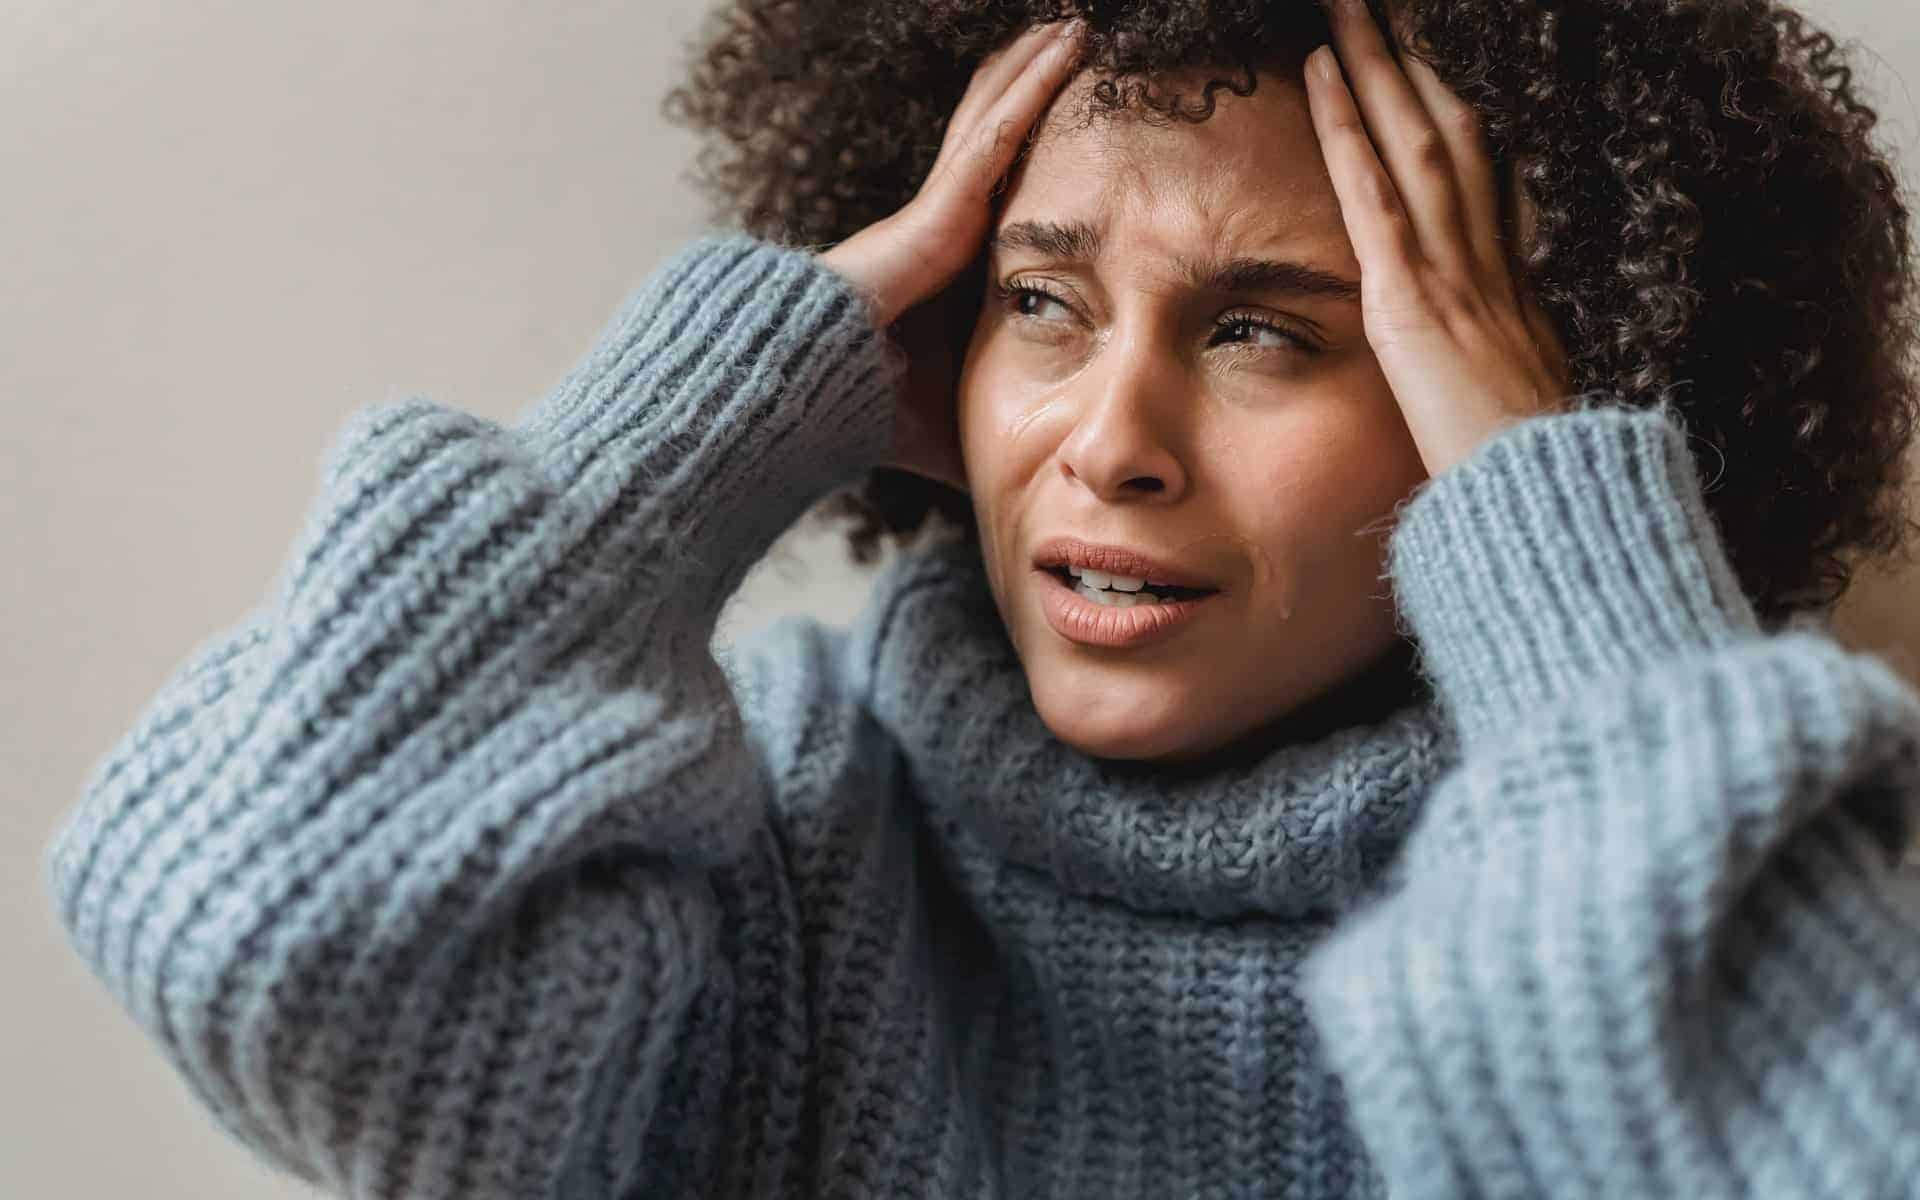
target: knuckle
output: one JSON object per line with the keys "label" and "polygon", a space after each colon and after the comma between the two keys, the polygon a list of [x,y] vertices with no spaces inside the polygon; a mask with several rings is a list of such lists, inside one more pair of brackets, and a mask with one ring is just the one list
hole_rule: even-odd
{"label": "knuckle", "polygon": [[1363,195],[1367,204],[1396,221],[1401,217],[1397,193],[1390,180],[1380,171],[1371,171],[1366,174],[1363,184]]}
{"label": "knuckle", "polygon": [[1478,112],[1472,106],[1461,103],[1449,104],[1442,114],[1441,119],[1465,135],[1477,139],[1481,132],[1481,122]]}
{"label": "knuckle", "polygon": [[1478,327],[1484,324],[1484,301],[1477,286],[1471,280],[1464,280],[1442,273],[1432,273],[1428,277],[1425,291],[1430,304],[1450,328]]}
{"label": "knuckle", "polygon": [[1415,168],[1433,175],[1451,171],[1450,151],[1444,138],[1438,130],[1428,127],[1410,136],[1407,140],[1407,147]]}

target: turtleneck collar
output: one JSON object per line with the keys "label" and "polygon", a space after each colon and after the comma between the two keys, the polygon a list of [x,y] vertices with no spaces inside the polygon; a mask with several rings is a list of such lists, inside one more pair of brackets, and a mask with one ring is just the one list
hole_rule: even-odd
{"label": "turtleneck collar", "polygon": [[1343,910],[1381,882],[1428,790],[1457,755],[1455,736],[1405,650],[1275,730],[1262,746],[1199,768],[1149,765],[1094,758],[1065,745],[1047,729],[1032,704],[1025,673],[993,601],[977,545],[968,540],[913,552],[885,567],[856,631],[855,659],[871,672],[864,682],[876,717],[899,744],[935,831],[961,859],[1008,862],[1043,873],[1069,894],[1108,899],[1138,910],[1217,917]]}

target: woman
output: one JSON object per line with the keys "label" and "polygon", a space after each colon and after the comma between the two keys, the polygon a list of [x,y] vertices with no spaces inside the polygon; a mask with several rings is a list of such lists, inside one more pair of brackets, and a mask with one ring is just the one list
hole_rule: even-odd
{"label": "woman", "polygon": [[[1920,789],[1920,699],[1879,660],[1845,651],[1804,615],[1843,553],[1898,536],[1889,496],[1913,413],[1897,340],[1847,343],[1903,300],[1907,217],[1836,90],[1791,73],[1798,19],[1756,3],[1686,11],[1697,45],[1618,22],[1640,5],[1478,10],[1487,121],[1362,9],[1104,4],[1026,32],[1025,5],[743,9],[679,103],[696,124],[769,117],[715,176],[749,218],[834,245],[819,255],[743,235],[699,242],[638,289],[571,374],[509,429],[425,400],[366,409],[333,446],[322,497],[269,602],[187,665],[99,770],[50,854],[51,881],[73,940],[232,1134],[288,1170],[347,1195],[1918,1195],[1920,908],[1895,885]],[[722,670],[707,651],[719,605],[777,534],[816,500],[858,481],[881,529],[906,532],[929,507],[890,465],[964,497],[967,535],[890,564],[852,631],[789,618]],[[1749,167],[1837,206],[1779,218],[1825,223],[1821,277],[1809,243],[1731,245],[1694,221],[1674,126],[1598,142],[1621,176],[1613,224],[1578,226],[1579,153],[1537,147],[1508,207],[1487,130],[1511,153],[1534,128],[1494,66],[1547,56],[1524,100],[1603,120],[1611,104],[1682,105],[1731,178]],[[873,47],[889,45],[943,105],[937,45],[968,66],[935,158],[890,216],[823,231],[877,196],[859,147],[914,156],[917,109],[869,120],[889,93]],[[1570,96],[1582,44],[1632,79],[1665,54],[1673,91]],[[1702,360],[1705,281],[1757,339],[1744,362]],[[1565,255],[1577,238],[1618,251],[1638,308]],[[1688,435],[1722,458],[1739,506],[1710,510]],[[1729,386],[1759,361],[1792,376],[1681,400],[1675,366]],[[1758,323],[1829,289],[1823,337]],[[1437,46],[1458,10],[1409,5],[1403,40]],[[1723,240],[1676,264],[1654,254],[1664,237]],[[1838,371],[1858,389],[1817,398],[1782,390]],[[1709,217],[1764,233],[1768,199]],[[966,343],[951,376],[941,358],[958,307]]]}

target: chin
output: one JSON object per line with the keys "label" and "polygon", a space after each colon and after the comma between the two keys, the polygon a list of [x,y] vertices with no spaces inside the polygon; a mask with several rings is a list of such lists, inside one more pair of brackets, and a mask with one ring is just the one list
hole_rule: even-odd
{"label": "chin", "polygon": [[1205,710],[1183,687],[1128,681],[1117,683],[1101,677],[1101,672],[1057,668],[1028,677],[1036,711],[1049,730],[1064,743],[1090,756],[1111,759],[1149,761],[1173,761],[1202,752],[1215,741],[1205,723]]}

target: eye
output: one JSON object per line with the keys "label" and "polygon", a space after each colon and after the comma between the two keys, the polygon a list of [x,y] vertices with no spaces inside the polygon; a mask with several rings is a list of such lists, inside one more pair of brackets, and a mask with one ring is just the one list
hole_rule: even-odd
{"label": "eye", "polygon": [[1003,301],[1016,316],[1039,321],[1055,321],[1072,318],[1072,309],[1065,300],[1046,290],[1029,283],[1023,284],[1001,284],[997,289]]}
{"label": "eye", "polygon": [[1230,314],[1216,325],[1215,334],[1209,345],[1239,344],[1265,348],[1294,349],[1310,354],[1319,353],[1319,348],[1310,339],[1264,317],[1251,314]]}

